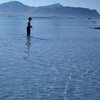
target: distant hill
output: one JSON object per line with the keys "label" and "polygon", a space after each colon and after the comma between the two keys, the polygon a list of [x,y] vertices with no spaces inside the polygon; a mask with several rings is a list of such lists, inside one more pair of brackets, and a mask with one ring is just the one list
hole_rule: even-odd
{"label": "distant hill", "polygon": [[0,5],[0,15],[13,16],[25,16],[40,17],[60,17],[75,18],[100,18],[100,16],[96,10],[92,10],[87,8],[73,7],[64,6],[58,3],[46,6],[32,7],[25,5],[17,1],[10,1],[12,2],[8,2],[1,4]]}
{"label": "distant hill", "polygon": [[1,4],[0,5],[0,15],[23,15],[30,10],[34,8],[32,7],[30,7],[21,3],[17,1],[10,1],[12,2],[8,2]]}

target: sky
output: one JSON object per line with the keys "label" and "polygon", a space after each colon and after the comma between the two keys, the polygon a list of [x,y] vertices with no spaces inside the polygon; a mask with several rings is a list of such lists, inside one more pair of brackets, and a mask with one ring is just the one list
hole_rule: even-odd
{"label": "sky", "polygon": [[79,7],[83,7],[92,9],[96,9],[99,13],[100,15],[100,0],[0,0],[0,4],[5,2],[12,1],[17,1],[21,2],[26,5],[33,6],[37,6],[35,7],[40,6],[42,6],[56,3],[59,3],[65,6]]}

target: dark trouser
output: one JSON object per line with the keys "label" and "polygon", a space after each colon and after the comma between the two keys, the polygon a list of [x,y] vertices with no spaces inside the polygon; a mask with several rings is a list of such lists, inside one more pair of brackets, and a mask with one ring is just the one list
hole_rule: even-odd
{"label": "dark trouser", "polygon": [[30,36],[30,31],[31,33],[30,27],[27,27],[27,36]]}

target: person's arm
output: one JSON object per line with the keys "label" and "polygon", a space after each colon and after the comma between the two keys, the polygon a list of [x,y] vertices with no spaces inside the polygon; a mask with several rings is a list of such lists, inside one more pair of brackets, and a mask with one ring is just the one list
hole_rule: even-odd
{"label": "person's arm", "polygon": [[32,23],[28,22],[28,27],[32,28],[31,24]]}
{"label": "person's arm", "polygon": [[30,27],[33,28],[31,25],[30,23]]}
{"label": "person's arm", "polygon": [[30,28],[32,28],[30,21],[29,24]]}

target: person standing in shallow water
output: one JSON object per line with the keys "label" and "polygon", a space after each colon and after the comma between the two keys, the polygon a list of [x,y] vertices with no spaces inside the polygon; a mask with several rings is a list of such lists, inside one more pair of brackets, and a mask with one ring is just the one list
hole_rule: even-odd
{"label": "person standing in shallow water", "polygon": [[31,27],[32,29],[31,22],[32,18],[30,17],[28,18],[27,27],[27,36],[30,36],[31,32]]}

